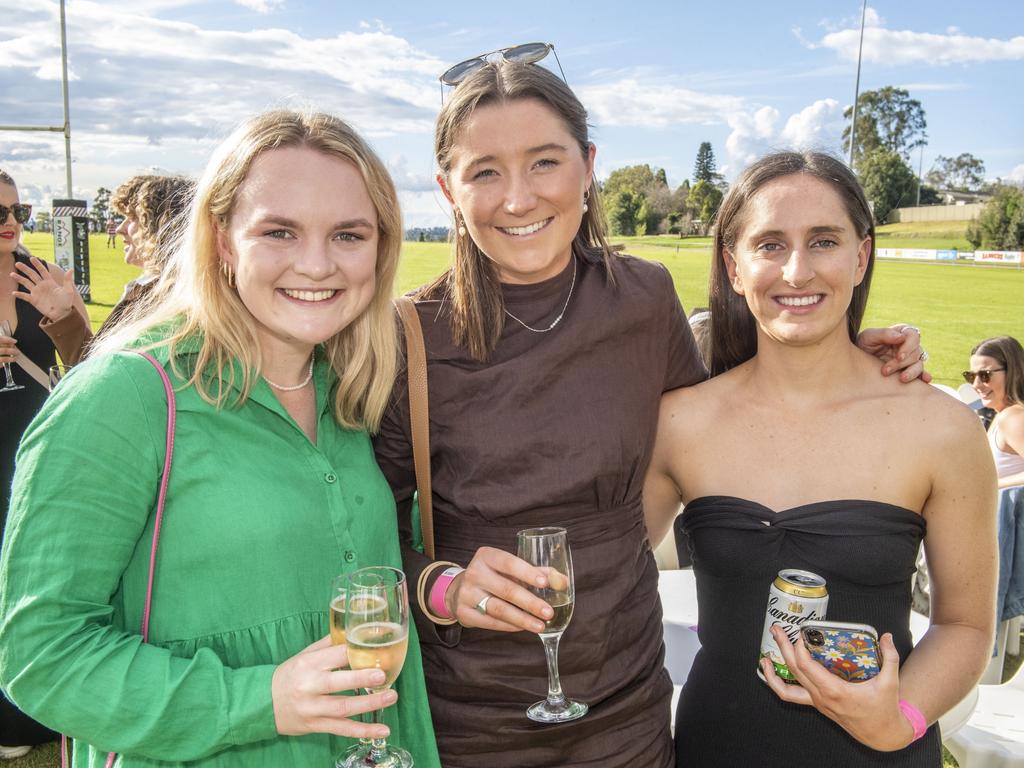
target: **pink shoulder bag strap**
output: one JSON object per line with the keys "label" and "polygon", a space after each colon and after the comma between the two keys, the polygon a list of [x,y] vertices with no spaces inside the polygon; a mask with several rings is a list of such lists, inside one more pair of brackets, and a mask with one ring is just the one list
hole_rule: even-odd
{"label": "pink shoulder bag strap", "polygon": [[[148,360],[160,375],[167,399],[167,421],[165,457],[158,494],[151,548],[146,594],[141,630],[143,642],[148,642],[148,633],[158,545],[172,460],[176,417],[176,404],[174,391],[169,378],[162,364],[151,355],[145,352],[137,352],[140,356]],[[67,736],[61,735],[61,768],[68,767]],[[116,758],[116,753],[110,752],[107,757],[106,768],[112,768]]]}

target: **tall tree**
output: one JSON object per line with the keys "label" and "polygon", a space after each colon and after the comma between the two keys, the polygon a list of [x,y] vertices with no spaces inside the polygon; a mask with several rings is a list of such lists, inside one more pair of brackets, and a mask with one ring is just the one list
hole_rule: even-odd
{"label": "tall tree", "polygon": [[693,179],[695,183],[702,181],[714,184],[718,176],[714,154],[710,142],[702,142],[699,147],[694,166]]}
{"label": "tall tree", "polygon": [[110,212],[109,204],[111,191],[104,187],[99,187],[93,202],[91,211],[89,215],[92,220],[97,231],[102,231]]}
{"label": "tall tree", "polygon": [[627,236],[635,234],[638,216],[642,203],[642,199],[630,190],[621,190],[611,197],[602,199],[605,202],[610,232],[613,235],[623,235]]}
{"label": "tall tree", "polygon": [[1000,185],[995,188],[993,198],[986,203],[979,218],[968,228],[967,238],[976,248],[1002,250],[1017,250],[1024,249],[1024,190],[1011,186]]}
{"label": "tall tree", "polygon": [[875,220],[880,223],[884,222],[892,210],[903,205],[913,205],[916,196],[917,178],[911,169],[898,153],[882,148],[877,148],[865,155],[858,166],[858,174],[866,195],[872,203]]}
{"label": "tall tree", "polygon": [[983,161],[969,153],[962,153],[955,158],[939,156],[935,162],[935,166],[927,175],[928,183],[939,189],[967,192],[979,190],[984,185],[985,166]]}
{"label": "tall tree", "polygon": [[657,185],[656,174],[648,164],[623,167],[613,170],[602,186],[602,192],[607,200],[613,199],[620,191],[629,191],[635,194],[646,195],[650,189]]}
{"label": "tall tree", "polygon": [[706,234],[718,210],[723,198],[723,193],[712,181],[700,180],[690,189],[687,206],[701,221],[702,234]]}
{"label": "tall tree", "polygon": [[[907,161],[914,149],[925,144],[927,139],[925,113],[919,101],[911,98],[907,90],[887,86],[878,90],[864,92],[859,96],[854,151],[855,164],[872,151],[880,148],[895,153]],[[845,149],[849,150],[853,107],[845,109],[844,118],[848,121],[842,135]]]}

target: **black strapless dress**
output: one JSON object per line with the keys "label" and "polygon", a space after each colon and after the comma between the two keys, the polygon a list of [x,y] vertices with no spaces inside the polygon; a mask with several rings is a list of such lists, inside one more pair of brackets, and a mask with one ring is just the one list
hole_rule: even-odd
{"label": "black strapless dress", "polygon": [[940,729],[933,725],[924,737],[899,752],[884,753],[867,748],[813,708],[782,702],[756,674],[765,609],[771,582],[782,568],[799,568],[824,576],[829,594],[827,620],[870,624],[880,633],[891,632],[903,663],[913,650],[909,624],[911,581],[917,552],[927,525],[921,516],[901,507],[874,501],[846,500],[821,502],[776,512],[756,502],[728,496],[710,496],[693,500],[684,511],[682,525],[689,538],[700,608],[698,632],[701,644],[678,705],[675,736],[677,765],[689,768],[797,768],[890,766],[938,768],[942,766]]}

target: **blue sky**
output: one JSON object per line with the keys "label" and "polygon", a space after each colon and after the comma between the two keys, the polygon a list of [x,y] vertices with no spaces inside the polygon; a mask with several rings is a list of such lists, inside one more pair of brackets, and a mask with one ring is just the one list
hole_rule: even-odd
{"label": "blue sky", "polygon": [[[503,2],[313,2],[302,0],[111,0],[67,0],[75,195],[91,199],[98,186],[114,187],[132,174],[156,170],[198,175],[215,143],[237,122],[255,111],[278,106],[315,107],[340,114],[364,132],[390,167],[401,191],[407,227],[447,223],[447,206],[433,185],[432,127],[442,94],[436,77],[452,63],[501,46],[536,41],[555,43],[566,77],[590,112],[600,177],[623,165],[645,163],[664,168],[673,187],[690,175],[699,143],[711,141],[721,170],[730,178],[767,149],[796,146],[838,151],[843,110],[853,99],[860,1],[817,2],[789,0],[728,2],[562,0]],[[861,89],[904,86],[926,109],[929,142],[922,155],[925,174],[939,155],[973,154],[985,161],[987,176],[1024,182],[1024,4],[1018,0],[892,0],[869,3]],[[18,0],[15,22],[0,28],[0,123],[53,125],[62,121],[56,1]],[[58,135],[0,132],[0,164],[17,178],[23,199],[41,205],[64,195],[63,142]]]}

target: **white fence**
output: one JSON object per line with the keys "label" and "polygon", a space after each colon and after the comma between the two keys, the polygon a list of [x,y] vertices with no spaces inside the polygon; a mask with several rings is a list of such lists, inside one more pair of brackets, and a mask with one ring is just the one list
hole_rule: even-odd
{"label": "white fence", "polygon": [[877,258],[882,259],[917,261],[948,262],[971,262],[975,264],[982,264],[1000,266],[1014,266],[1020,269],[1024,264],[1021,251],[964,251],[939,249],[879,248],[875,251]]}

